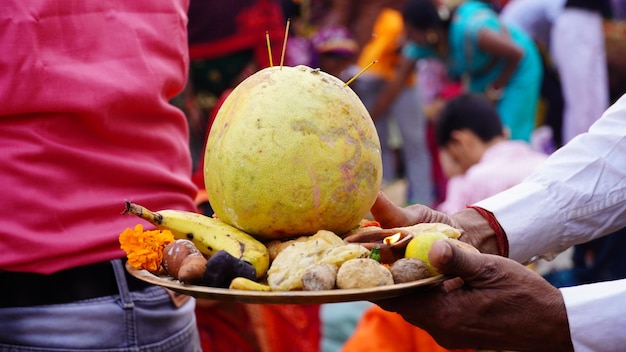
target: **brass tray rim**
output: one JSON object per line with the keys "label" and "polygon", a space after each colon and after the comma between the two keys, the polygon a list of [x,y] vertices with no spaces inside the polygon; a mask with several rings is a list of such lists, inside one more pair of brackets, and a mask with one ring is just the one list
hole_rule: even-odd
{"label": "brass tray rim", "polygon": [[169,289],[175,292],[203,299],[242,303],[261,304],[317,304],[359,301],[371,301],[391,298],[399,296],[423,287],[431,286],[447,279],[443,275],[439,275],[411,282],[366,288],[350,289],[338,289],[318,291],[252,291],[185,284],[169,276],[161,276],[153,274],[146,270],[135,269],[126,262],[126,270],[133,276],[143,281]]}

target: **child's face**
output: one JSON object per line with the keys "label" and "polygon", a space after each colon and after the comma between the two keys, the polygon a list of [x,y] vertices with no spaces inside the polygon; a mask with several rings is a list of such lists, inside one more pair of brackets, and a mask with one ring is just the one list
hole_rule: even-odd
{"label": "child's face", "polygon": [[447,178],[451,178],[451,177],[463,174],[464,172],[461,167],[458,163],[454,158],[444,147],[439,150],[439,161],[441,165],[442,170],[444,174]]}
{"label": "child's face", "polygon": [[468,169],[479,161],[480,157],[476,153],[476,147],[479,142],[478,137],[472,132],[468,130],[456,130],[452,132],[452,139],[441,149],[448,155],[446,156],[452,163],[456,164],[461,173],[465,173]]}

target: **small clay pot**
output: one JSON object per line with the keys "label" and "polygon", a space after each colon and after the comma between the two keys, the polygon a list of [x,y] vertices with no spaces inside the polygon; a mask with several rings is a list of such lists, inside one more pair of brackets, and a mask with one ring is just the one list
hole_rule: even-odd
{"label": "small clay pot", "polygon": [[[373,227],[359,233],[350,235],[344,238],[344,242],[349,243],[358,243],[370,250],[378,247],[380,251],[380,262],[386,264],[391,264],[405,256],[405,250],[408,243],[414,236],[413,233],[401,228],[384,229]],[[399,233],[401,237],[395,242],[391,244],[384,243],[384,239]]]}

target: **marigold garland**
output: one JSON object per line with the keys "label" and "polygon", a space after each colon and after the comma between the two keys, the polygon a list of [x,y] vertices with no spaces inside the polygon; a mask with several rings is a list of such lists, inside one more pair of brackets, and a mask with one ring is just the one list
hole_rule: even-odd
{"label": "marigold garland", "polygon": [[119,237],[119,241],[121,245],[121,249],[125,251],[127,255],[129,265],[137,269],[144,269],[154,273],[159,271],[163,257],[163,248],[168,244],[174,241],[174,235],[168,230],[152,230],[144,231],[142,224],[137,224],[134,229],[128,228],[121,233]]}

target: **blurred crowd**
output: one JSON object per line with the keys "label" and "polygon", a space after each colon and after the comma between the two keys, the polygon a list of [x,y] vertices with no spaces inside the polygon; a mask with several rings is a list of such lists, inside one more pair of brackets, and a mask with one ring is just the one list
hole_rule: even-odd
{"label": "blurred crowd", "polygon": [[[336,76],[358,95],[369,112],[381,143],[383,193],[398,192],[391,202],[382,194],[389,217],[396,218],[392,205],[423,204],[449,214],[518,184],[537,168],[548,164],[567,171],[577,168],[554,153],[585,131],[626,89],[626,0],[171,0],[39,1],[3,0],[0,15],[0,40],[5,55],[0,55],[0,146],[4,159],[0,182],[3,186],[0,223],[0,351],[300,351],[445,351],[427,333],[368,302],[298,305],[259,305],[191,299],[134,277],[126,267],[128,257],[120,247],[120,230],[136,228],[138,218],[121,215],[125,200],[151,208],[214,213],[204,188],[204,145],[219,107],[239,83],[268,65],[310,65]],[[591,242],[574,246],[552,261],[539,261],[516,269],[541,289],[569,286],[626,277],[623,230]],[[584,136],[575,140],[586,148],[573,148],[576,159],[580,150],[597,152],[615,145]],[[583,172],[567,178],[560,188],[575,194],[580,180],[589,181],[590,167],[583,167]],[[578,326],[579,331],[619,324],[594,320]],[[611,217],[610,213],[591,224],[566,228],[564,238]],[[593,162],[600,175],[623,175],[602,162]],[[537,196],[522,214],[554,214],[536,206]],[[504,229],[492,228],[505,256]],[[412,303],[411,319],[429,317]],[[509,319],[488,308],[496,323]],[[605,126],[588,135],[611,135]],[[521,319],[539,311],[523,308]],[[588,199],[581,194],[572,208]],[[579,241],[578,232],[564,243]],[[472,220],[464,230],[478,228]],[[608,297],[596,304],[607,307]],[[575,216],[581,223],[591,218]]]}
{"label": "blurred crowd", "polygon": [[[423,204],[451,213],[518,183],[549,155],[590,126],[612,102],[626,92],[626,65],[622,58],[626,51],[626,1],[622,0],[316,0],[237,0],[231,1],[191,0],[188,13],[190,69],[187,87],[173,102],[185,112],[190,125],[190,147],[193,155],[194,181],[202,191],[204,142],[220,104],[240,81],[257,71],[269,66],[270,62],[317,67],[346,81],[366,69],[350,86],[366,105],[379,134],[383,164],[383,191],[403,184],[397,202],[402,205]],[[196,312],[204,351],[362,351],[366,350],[421,351],[443,351],[423,332],[392,315],[365,303],[300,306],[220,304],[199,301]],[[585,245],[573,247],[558,260],[533,264],[532,268],[558,287],[626,277],[626,261],[614,250],[622,245],[619,233]],[[210,202],[201,190],[195,202],[205,213],[211,214]],[[399,327],[408,333],[402,340],[397,333]],[[397,341],[388,341],[396,329]]]}

